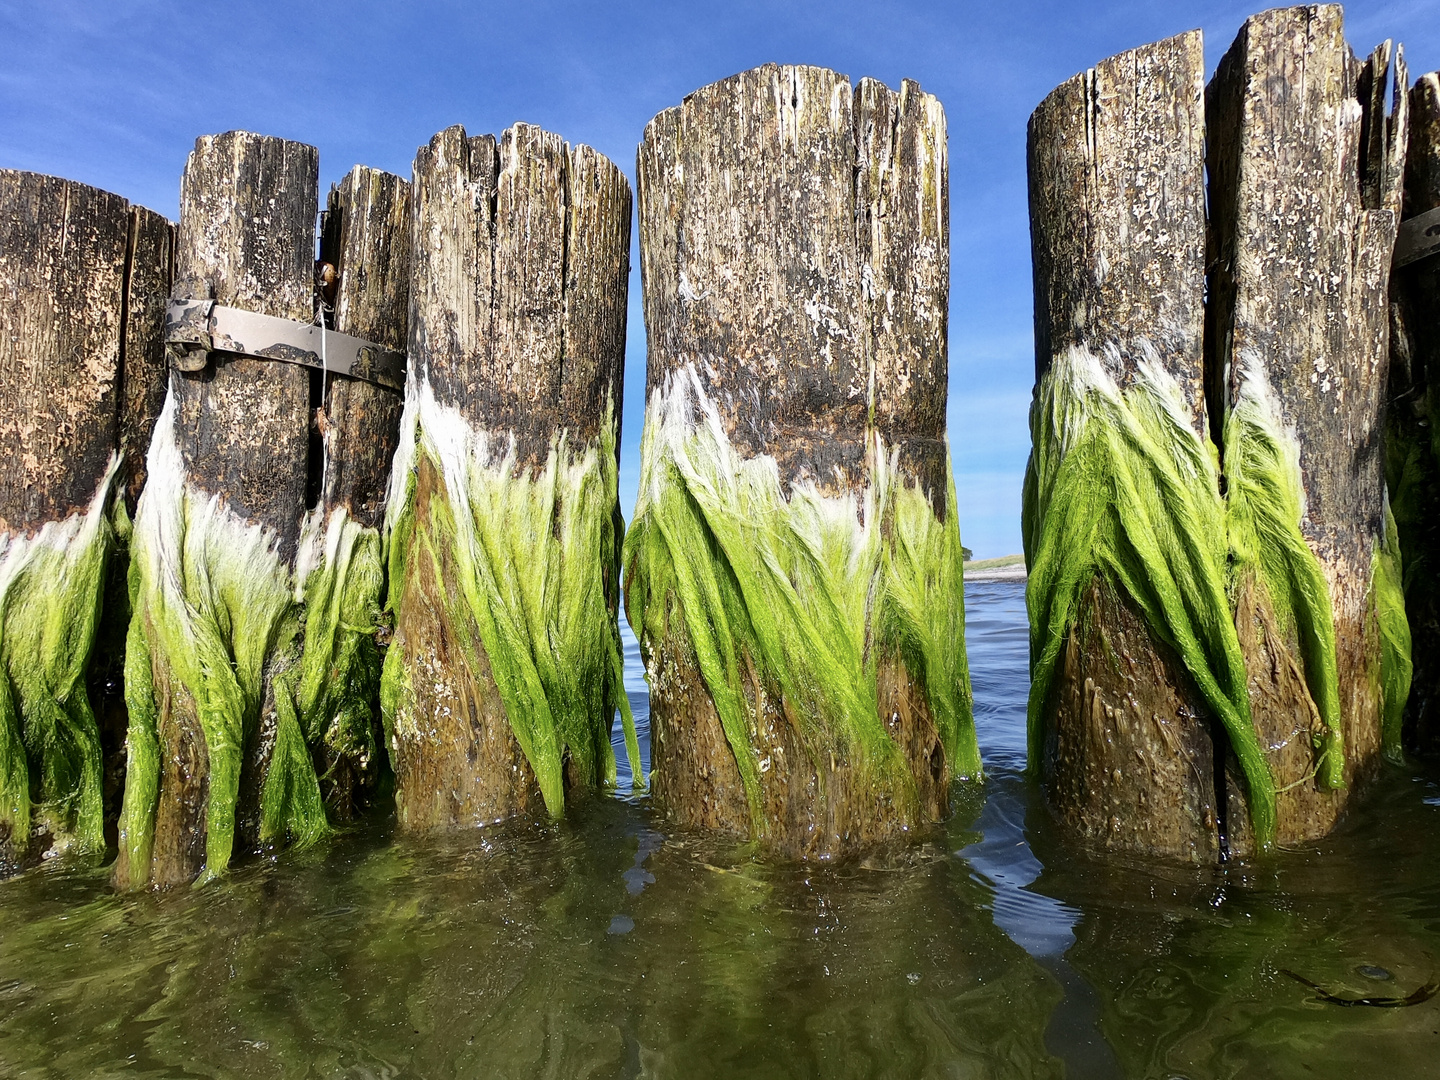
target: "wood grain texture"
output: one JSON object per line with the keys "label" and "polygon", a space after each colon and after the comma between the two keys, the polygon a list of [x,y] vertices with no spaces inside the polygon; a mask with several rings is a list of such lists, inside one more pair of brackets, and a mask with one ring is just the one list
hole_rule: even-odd
{"label": "wood grain texture", "polygon": [[[454,407],[474,429],[490,433],[500,454],[514,441],[516,479],[538,476],[562,431],[575,454],[609,437],[617,448],[624,350],[631,207],[630,186],[617,166],[593,150],[527,124],[517,124],[500,135],[471,137],[458,125],[438,134],[416,154],[414,169],[414,239],[409,332],[411,376],[427,382],[438,404]],[[544,810],[538,786],[514,736],[473,619],[454,625],[444,598],[463,607],[453,551],[442,545],[414,543],[390,649],[400,651],[410,693],[391,745],[399,823],[411,831],[466,826]],[[415,520],[426,523],[436,500],[453,505],[440,472],[420,453],[415,476]],[[606,596],[613,610],[618,602],[618,567],[603,567]]]}
{"label": "wood grain texture", "polygon": [[124,302],[125,330],[122,354],[122,390],[119,408],[119,444],[124,457],[122,466],[123,486],[128,513],[133,517],[146,476],[145,461],[154,427],[162,409],[169,382],[163,342],[164,317],[173,275],[174,225],[159,214],[136,205],[130,211]]}
{"label": "wood grain texture", "polygon": [[[402,352],[406,347],[411,235],[410,183],[399,176],[357,165],[330,193],[321,243],[321,259],[337,268],[338,278],[331,328]],[[326,512],[342,507],[362,526],[377,528],[383,517],[385,494],[398,437],[403,398],[399,393],[362,380],[337,377],[325,380],[323,439],[324,452],[321,508]]]}
{"label": "wood grain texture", "polygon": [[122,197],[65,179],[0,169],[0,391],[0,455],[9,465],[0,471],[0,532],[32,534],[43,525],[87,508],[95,495],[117,446],[117,405],[124,306],[124,274],[129,235],[129,205]]}
{"label": "wood grain texture", "polygon": [[[1412,634],[1413,682],[1405,720],[1406,747],[1429,755],[1440,751],[1440,570],[1440,460],[1433,434],[1440,411],[1440,258],[1433,255],[1394,272],[1391,287],[1392,328],[1387,411],[1387,481],[1401,537],[1408,617]],[[1440,73],[1430,73],[1419,78],[1409,95],[1410,123],[1404,190],[1403,218],[1410,218],[1440,207]]]}
{"label": "wood grain texture", "polygon": [[[672,374],[692,367],[741,457],[774,457],[784,495],[803,483],[831,495],[855,493],[871,481],[873,435],[898,452],[903,483],[919,483],[941,521],[948,513],[949,464],[945,422],[949,251],[947,132],[942,106],[911,80],[895,90],[818,67],[765,65],[698,90],[649,122],[638,155],[640,249],[647,335],[647,396],[661,393]],[[899,656],[876,656],[878,708],[915,776],[915,817],[837,754],[813,756],[800,737],[793,710],[744,656],[749,739],[766,765],[758,780],[766,846],[789,856],[823,856],[872,847],[944,815],[950,775],[922,685]],[[753,827],[739,771],[682,624],[672,615],[667,632],[645,643],[651,683],[653,792],[678,822],[747,836]]]}
{"label": "wood grain texture", "polygon": [[[307,322],[314,316],[315,215],[318,202],[318,152],[302,144],[240,131],[198,138],[184,171],[176,246],[174,295],[181,299],[204,299],[266,315]],[[177,396],[177,433],[190,482],[217,496],[242,519],[275,531],[283,559],[293,559],[305,502],[309,423],[310,373],[297,365],[212,353],[207,371],[172,374],[171,392]]]}
{"label": "wood grain texture", "polygon": [[[1080,347],[1095,355],[1122,390],[1134,384],[1142,362],[1153,357],[1177,383],[1196,435],[1207,437],[1203,366],[1203,323],[1205,232],[1203,52],[1200,32],[1190,32],[1113,57],[1062,84],[1044,100],[1029,120],[1028,147],[1037,381],[1064,350]],[[1103,847],[1200,860],[1213,859],[1218,851],[1218,820],[1209,711],[1180,659],[1148,630],[1135,601],[1097,578],[1086,591],[1062,654],[1055,690],[1044,707],[1045,750],[1040,772],[1048,803],[1066,828]]]}
{"label": "wood grain texture", "polygon": [[1218,68],[1207,93],[1208,157],[1212,214],[1208,366],[1214,415],[1236,402],[1246,373],[1263,373],[1297,442],[1306,506],[1300,528],[1329,584],[1335,619],[1341,719],[1346,746],[1346,790],[1329,790],[1306,778],[1314,769],[1310,696],[1287,674],[1299,653],[1296,640],[1282,641],[1271,626],[1244,624],[1260,619],[1253,604],[1240,603],[1236,616],[1242,642],[1247,644],[1252,712],[1279,788],[1277,841],[1284,845],[1327,833],[1380,760],[1379,636],[1371,592],[1372,556],[1383,529],[1382,405],[1388,366],[1388,288],[1405,141],[1403,111],[1392,124],[1375,110],[1382,107],[1387,49],[1362,66],[1344,40],[1340,6],[1321,5],[1273,10],[1248,19]]}
{"label": "wood grain texture", "polygon": [[693,364],[719,410],[728,438],[743,456],[775,456],[784,485],[807,481],[830,493],[848,492],[864,482],[870,375],[865,349],[869,319],[856,234],[856,147],[853,94],[848,77],[820,67],[767,65],[703,88],[649,122],[639,153],[640,229],[647,341],[647,396],[661,388],[670,373]]}
{"label": "wood grain texture", "polygon": [[[174,296],[187,299],[202,298],[268,315],[308,322],[314,315],[315,218],[318,205],[318,155],[314,147],[242,131],[199,138],[185,166],[181,187],[181,214],[176,233]],[[189,484],[217,498],[244,523],[270,531],[282,562],[294,560],[304,510],[308,467],[310,371],[296,365],[211,353],[205,371],[170,373],[170,392],[176,399],[176,436]],[[157,651],[151,663],[162,753],[149,882],[158,886],[191,882],[204,866],[209,775],[208,751],[194,700]],[[247,718],[237,815],[236,851],[257,842],[260,791],[274,741],[275,711],[271,672],[267,666],[261,714],[256,723]],[[123,852],[116,879],[136,886],[148,879],[141,868],[123,866]]]}

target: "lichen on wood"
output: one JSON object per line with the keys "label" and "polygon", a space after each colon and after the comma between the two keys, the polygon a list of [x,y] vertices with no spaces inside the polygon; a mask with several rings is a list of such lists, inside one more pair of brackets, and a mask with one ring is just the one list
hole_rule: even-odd
{"label": "lichen on wood", "polygon": [[623,351],[630,194],[622,173],[601,155],[528,125],[515,125],[498,140],[448,128],[420,150],[415,163],[415,244],[410,313],[410,369],[385,527],[394,633],[382,676],[382,712],[396,778],[397,813],[402,827],[415,830],[474,825],[523,812],[560,816],[571,798],[616,779],[609,730],[619,705],[635,772],[639,750],[623,688],[616,601],[621,524],[617,504],[617,432]]}

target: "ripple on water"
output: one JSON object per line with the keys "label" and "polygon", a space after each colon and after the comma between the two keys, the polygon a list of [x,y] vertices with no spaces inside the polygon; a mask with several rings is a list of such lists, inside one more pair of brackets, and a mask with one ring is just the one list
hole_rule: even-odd
{"label": "ripple on water", "polygon": [[[955,819],[901,860],[796,866],[769,863],[742,846],[672,830],[644,799],[591,800],[563,825],[508,825],[448,839],[393,841],[382,821],[312,850],[252,861],[209,889],[117,897],[100,871],[57,865],[0,885],[0,1074],[51,1077],[100,1075],[315,1076],[629,1076],[1346,1077],[1367,1071],[1406,1077],[1440,1076],[1440,1001],[1404,1008],[1338,1008],[1283,972],[1292,970],[1338,998],[1403,997],[1440,975],[1440,785],[1424,770],[1393,771],[1335,838],[1268,861],[1217,868],[1162,867],[1087,855],[1060,841],[1024,772],[1028,652],[1022,584],[992,582],[967,589],[969,655],[987,777],[982,790],[959,793]],[[625,629],[626,685],[648,757],[648,710],[637,645]]]}

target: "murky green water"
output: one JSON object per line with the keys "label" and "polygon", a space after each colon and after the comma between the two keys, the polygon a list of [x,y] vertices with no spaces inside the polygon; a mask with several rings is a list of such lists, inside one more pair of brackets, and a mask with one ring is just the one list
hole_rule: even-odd
{"label": "murky green water", "polygon": [[[1340,836],[1264,864],[1194,872],[1094,860],[1059,845],[1021,776],[1026,665],[1023,585],[996,582],[968,590],[971,661],[989,781],[948,826],[902,864],[800,868],[756,863],[744,851],[670,831],[642,803],[598,799],[564,827],[499,830],[461,845],[396,844],[377,826],[316,850],[244,867],[216,887],[128,898],[109,893],[103,872],[51,868],[0,885],[0,1076],[491,1077],[496,1076],[1377,1077],[1440,1077],[1440,998],[1409,1008],[1345,1007],[1320,1001],[1290,970],[1343,997],[1402,997],[1440,976],[1440,786],[1434,774],[1397,771]],[[645,704],[632,652],[632,699]]]}

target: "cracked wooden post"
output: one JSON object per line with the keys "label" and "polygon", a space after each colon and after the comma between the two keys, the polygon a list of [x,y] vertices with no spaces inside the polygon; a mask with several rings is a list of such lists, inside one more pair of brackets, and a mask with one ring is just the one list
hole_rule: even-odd
{"label": "cracked wooden post", "polygon": [[[130,718],[126,788],[115,877],[122,886],[177,884],[224,873],[235,847],[315,838],[326,827],[317,781],[294,709],[299,623],[292,576],[306,494],[311,372],[297,365],[211,351],[200,371],[171,371],[169,393],[152,439],[132,547],[135,609],[127,646],[126,697]],[[318,159],[313,147],[240,131],[198,139],[183,175],[173,294],[307,323],[313,318]]]}
{"label": "cracked wooden post", "polygon": [[[1406,147],[1405,67],[1397,56],[1395,113],[1384,114],[1392,48],[1387,41],[1362,65],[1346,43],[1338,4],[1272,10],[1248,19],[1218,68],[1207,93],[1211,236],[1207,352],[1212,411],[1226,482],[1235,621],[1246,662],[1251,711],[1276,795],[1274,839],[1283,846],[1328,833],[1380,761],[1387,712],[1395,717],[1392,747],[1398,751],[1398,719],[1408,685],[1409,651],[1392,529],[1388,529],[1381,440],[1388,357],[1388,290]],[[1243,851],[1258,842],[1234,816],[1231,844]]]}
{"label": "cracked wooden post", "polygon": [[131,614],[128,577],[130,528],[146,478],[146,457],[155,424],[162,410],[168,386],[168,372],[163,339],[164,318],[173,275],[174,225],[161,215],[141,206],[130,206],[123,306],[125,324],[120,367],[117,428],[121,464],[117,484],[123,499],[124,515],[116,554],[107,571],[103,609],[89,677],[91,696],[100,726],[104,766],[104,799],[107,845],[113,844],[123,798],[128,720],[124,699],[125,646]]}
{"label": "cracked wooden post", "polygon": [[[9,465],[0,474],[0,876],[67,849],[97,855],[104,851],[104,745],[86,684],[104,599],[107,568],[115,549],[116,476],[128,473],[117,452],[128,444],[128,401],[147,392],[143,359],[159,342],[158,330],[132,298],[147,291],[149,273],[168,273],[168,266],[154,266],[146,241],[169,232],[165,220],[113,194],[60,178],[0,169],[0,452]],[[135,369],[129,381],[121,379],[127,359]]]}
{"label": "cracked wooden post", "polygon": [[[1440,587],[1440,457],[1433,436],[1440,422],[1440,256],[1432,254],[1394,270],[1391,285],[1392,328],[1386,432],[1386,476],[1403,559],[1403,581],[1407,615],[1413,639],[1414,680],[1403,727],[1406,747],[1431,755],[1440,749]],[[1403,216],[1405,223],[1440,210],[1440,72],[1420,77],[1409,94],[1410,131],[1406,165]]]}
{"label": "cracked wooden post", "polygon": [[631,196],[624,175],[602,155],[529,125],[517,124],[497,139],[449,127],[418,152],[413,170],[414,228],[406,403],[386,522],[394,632],[382,677],[382,706],[394,772],[399,825],[409,831],[475,826],[518,813],[561,814],[574,796],[615,779],[609,730],[618,703],[634,741],[623,691],[616,608],[618,544],[617,476]]}
{"label": "cracked wooden post", "polygon": [[[1030,155],[1037,319],[1037,383],[1024,518],[1032,631],[1031,760],[1059,817],[1079,835],[1108,847],[1196,860],[1314,838],[1328,832],[1380,755],[1385,701],[1396,716],[1408,682],[1408,636],[1399,599],[1393,531],[1388,533],[1379,441],[1386,344],[1386,292],[1406,126],[1403,94],[1387,118],[1388,42],[1362,66],[1344,44],[1338,6],[1272,10],[1248,20],[1200,103],[1201,40],[1193,33],[1115,57],[1058,89],[1032,117]],[[1203,177],[1208,169],[1209,225],[1205,227]]]}
{"label": "cracked wooden post", "polygon": [[1026,479],[1024,525],[1033,647],[1029,758],[1052,810],[1071,831],[1102,846],[1202,860],[1215,859],[1219,846],[1212,719],[1243,712],[1244,679],[1238,656],[1191,611],[1208,604],[1208,618],[1226,623],[1219,486],[1209,454],[1203,371],[1203,319],[1205,236],[1203,50],[1198,30],[1113,57],[1061,85],[1034,111],[1028,130],[1030,209],[1035,287],[1036,397],[1031,418],[1034,449]]}
{"label": "cracked wooden post", "polygon": [[[378,711],[381,655],[376,641],[384,596],[384,566],[381,531],[391,463],[398,441],[403,394],[367,381],[336,376],[325,380],[320,419],[321,459],[310,480],[320,493],[302,532],[299,574],[305,601],[304,646],[298,692],[298,713],[314,754],[330,819],[352,820],[373,796],[383,764]],[[330,193],[321,236],[322,283],[332,328],[403,353],[406,345],[411,233],[410,182],[379,170],[357,166]]]}
{"label": "cracked wooden post", "polygon": [[626,544],[627,606],[644,651],[651,688],[653,791],[675,821],[758,839],[785,855],[824,856],[865,848],[934,822],[946,814],[951,779],[980,775],[964,652],[960,543],[945,431],[948,234],[947,144],[943,109],[911,81],[896,91],[819,68],[768,65],[703,88],[650,121],[639,151],[641,259],[649,353],[640,499]]}

